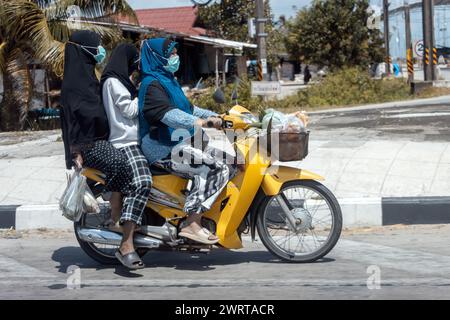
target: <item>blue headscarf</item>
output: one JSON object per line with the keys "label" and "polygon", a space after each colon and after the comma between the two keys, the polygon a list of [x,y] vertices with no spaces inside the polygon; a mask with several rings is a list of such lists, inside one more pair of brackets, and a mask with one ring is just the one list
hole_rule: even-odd
{"label": "blue headscarf", "polygon": [[[149,125],[145,119],[143,114],[144,102],[148,87],[153,81],[158,81],[160,85],[164,88],[169,97],[172,104],[181,110],[192,115],[193,111],[191,105],[173,74],[164,68],[167,64],[167,60],[170,56],[177,43],[172,41],[167,45],[168,41],[164,38],[156,38],[143,41],[141,51],[141,74],[142,80],[139,91],[139,109],[140,131],[141,140],[149,131]],[[171,136],[174,129],[166,127],[159,127],[159,137],[164,143],[171,144]]]}

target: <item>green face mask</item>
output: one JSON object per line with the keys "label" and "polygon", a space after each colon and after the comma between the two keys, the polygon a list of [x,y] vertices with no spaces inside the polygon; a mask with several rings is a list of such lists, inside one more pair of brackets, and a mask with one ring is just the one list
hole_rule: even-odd
{"label": "green face mask", "polygon": [[168,59],[168,63],[164,68],[168,71],[172,73],[174,73],[178,71],[179,70],[180,62],[180,57],[177,55],[173,55]]}
{"label": "green face mask", "polygon": [[[105,60],[106,56],[106,51],[104,47],[100,45],[101,46],[96,47],[82,46],[80,44],[80,47],[93,56],[97,63],[99,64],[103,62]],[[92,54],[89,50],[85,49],[88,48],[97,49],[97,53],[96,55]]]}

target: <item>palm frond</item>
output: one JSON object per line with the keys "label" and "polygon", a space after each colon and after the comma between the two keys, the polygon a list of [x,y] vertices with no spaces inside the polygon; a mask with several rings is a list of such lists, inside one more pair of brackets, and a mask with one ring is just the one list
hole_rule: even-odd
{"label": "palm frond", "polygon": [[5,54],[4,50],[6,46],[6,42],[2,42],[1,44],[0,42],[0,74],[4,72],[5,68]]}
{"label": "palm frond", "polygon": [[6,31],[6,27],[5,23],[6,17],[5,19],[4,5],[4,1],[2,0],[0,0],[0,42],[3,42],[5,37]]}
{"label": "palm frond", "polygon": [[48,22],[48,26],[53,38],[59,41],[66,42],[69,38],[71,33],[75,30],[89,30],[95,32],[101,36],[103,43],[115,43],[119,42],[123,40],[122,32],[120,29],[113,26],[105,26],[100,23],[92,22],[80,22],[75,25],[67,21],[52,21]]}
{"label": "palm frond", "polygon": [[34,3],[21,1],[15,1],[4,5],[6,19],[6,23],[9,29],[8,35],[10,39],[14,39],[17,41],[29,41],[29,46],[34,51],[35,57],[43,63],[51,67],[56,74],[61,76],[63,71],[64,57],[64,43],[55,40],[52,36],[50,31],[44,14],[40,8]]}
{"label": "palm frond", "polygon": [[[53,20],[48,21],[44,12],[34,1],[26,0],[16,0],[18,1],[4,3],[3,7],[5,20],[5,24],[8,28],[8,35],[9,39],[14,39],[18,41],[30,41],[29,47],[35,52],[35,57],[43,63],[51,67],[52,71],[57,75],[61,77],[63,72],[64,58],[64,43],[69,37],[72,31],[79,29],[84,29],[91,30],[100,34],[104,43],[115,43],[122,40],[122,34],[119,29],[107,23],[92,21],[81,21],[75,24],[70,21],[64,20]],[[81,0],[62,0],[58,2],[76,2],[85,5],[93,1]],[[103,6],[107,3],[122,2],[122,1],[115,0],[113,1],[99,1]]]}
{"label": "palm frond", "polygon": [[[11,82],[12,86],[11,94],[19,109],[19,121],[22,126],[28,113],[32,92],[32,82],[28,66],[27,60],[23,52],[20,48],[15,48],[7,54],[6,61],[6,73]],[[18,112],[13,110],[9,112]]]}
{"label": "palm frond", "polygon": [[[123,0],[60,0],[52,2],[47,0],[27,0],[36,3],[44,12],[48,20],[66,20],[75,13],[77,17],[92,20],[107,22],[117,22],[119,17],[122,16],[129,18],[134,23],[138,24],[138,20],[136,14],[127,1]],[[74,10],[76,11],[68,10],[73,6],[79,7],[80,11]]]}

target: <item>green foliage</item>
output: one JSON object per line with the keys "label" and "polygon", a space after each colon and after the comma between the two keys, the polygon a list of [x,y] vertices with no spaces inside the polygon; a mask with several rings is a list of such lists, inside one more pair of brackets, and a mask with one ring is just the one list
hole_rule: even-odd
{"label": "green foliage", "polygon": [[337,69],[350,66],[366,66],[375,62],[381,62],[383,58],[382,41],[379,30],[370,30],[367,26],[367,22],[370,15],[368,11],[369,0],[315,0],[311,6],[298,12],[297,16],[287,22],[288,33],[286,44],[287,50],[294,58],[309,64],[314,64]]}
{"label": "green foliage", "polygon": [[345,68],[334,73],[319,83],[311,86],[306,90],[299,91],[297,95],[291,98],[291,107],[293,102],[298,106],[304,108],[312,108],[334,106],[346,106],[362,104],[385,102],[406,99],[410,98],[410,88],[404,80],[400,79],[386,79],[380,80],[371,78],[367,71],[357,68]]}
{"label": "green foliage", "polygon": [[[258,97],[251,97],[251,83],[247,79],[243,79],[238,86],[238,90],[239,96],[238,103],[252,111],[258,113],[268,108],[296,110],[312,110],[327,107],[348,106],[373,103],[377,103],[409,99],[415,96],[410,96],[410,88],[404,80],[395,78],[391,79],[372,79],[367,72],[359,68],[347,68],[335,72],[320,82],[300,91],[296,94],[280,100],[274,100],[264,101]],[[220,113],[224,112],[230,108],[234,103],[230,98],[235,85],[228,85],[224,91],[227,99],[227,103],[223,105],[218,105],[213,101],[212,96],[214,89],[194,100],[193,103],[210,109]]]}
{"label": "green foliage", "polygon": [[[254,42],[255,40],[249,38],[248,31],[248,19],[256,16],[255,0],[223,0],[215,3],[208,6],[200,7],[198,13],[200,23],[206,28],[211,36],[235,41],[246,42]],[[278,29],[272,15],[272,12],[269,1],[265,1],[265,17],[269,19],[266,24],[265,32],[269,35],[267,39],[267,48],[268,62],[273,64],[277,62],[277,55],[285,50],[284,45],[285,39],[284,30]],[[252,50],[244,53],[249,57],[253,59],[256,55],[256,51]]]}
{"label": "green foliage", "polygon": [[[236,105],[236,103],[245,107],[250,110],[257,112],[267,107],[262,103],[260,98],[251,96],[251,81],[246,78],[241,78],[237,83],[228,85],[222,89],[225,95],[226,100],[226,104],[218,104],[213,100],[213,96],[215,89],[212,85],[213,83],[213,79],[208,80],[204,83],[208,86],[208,81],[211,85],[208,91],[196,98],[192,98],[192,103],[201,107],[207,108],[214,111],[219,113],[223,113],[230,109],[230,106]],[[236,102],[231,99],[234,90],[236,90],[238,94],[238,98]]]}
{"label": "green foliage", "polygon": [[255,16],[255,0],[222,0],[222,1],[214,3],[208,6],[200,7],[198,13],[199,19],[201,22],[213,36],[236,41],[247,42],[248,38],[248,18]]}

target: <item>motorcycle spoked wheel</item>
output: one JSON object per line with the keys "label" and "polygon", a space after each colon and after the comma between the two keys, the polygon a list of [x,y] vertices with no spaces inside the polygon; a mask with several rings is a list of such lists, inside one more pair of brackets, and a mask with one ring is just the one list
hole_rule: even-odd
{"label": "motorcycle spoked wheel", "polygon": [[[84,241],[79,237],[78,233],[78,229],[84,227],[99,228],[101,229],[100,225],[110,216],[110,208],[109,212],[104,216],[100,214],[88,214],[84,212],[81,217],[79,221],[74,223],[74,227],[76,238],[81,248],[89,257],[103,265],[120,265],[120,263],[115,256],[115,252],[120,247],[109,245],[103,245]],[[137,248],[136,252],[141,258],[150,250],[145,248]],[[146,214],[144,214],[143,219],[143,225],[146,224]]]}
{"label": "motorcycle spoked wheel", "polygon": [[273,254],[284,261],[299,263],[310,263],[322,258],[334,248],[340,236],[342,228],[342,216],[339,204],[332,192],[319,182],[311,180],[296,180],[284,184],[279,194],[289,203],[289,208],[299,224],[297,230],[293,230],[285,217],[279,204],[275,197],[265,197],[258,209],[257,224],[258,235],[266,248]]}

